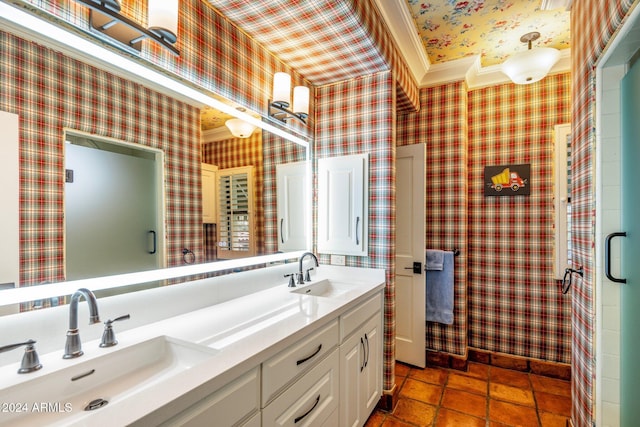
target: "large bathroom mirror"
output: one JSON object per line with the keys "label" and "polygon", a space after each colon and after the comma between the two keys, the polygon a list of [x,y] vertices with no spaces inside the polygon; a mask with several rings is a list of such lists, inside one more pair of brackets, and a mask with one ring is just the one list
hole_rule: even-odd
{"label": "large bathroom mirror", "polygon": [[[279,244],[281,227],[278,215],[277,170],[282,165],[303,164],[305,172],[303,200],[295,200],[303,208],[299,213],[310,232],[311,216],[310,140],[294,135],[236,104],[132,59],[104,48],[31,14],[1,3],[1,10],[0,19],[9,33],[62,53],[120,78],[130,80],[188,105],[177,112],[170,100],[170,111],[163,110],[166,105],[146,105],[151,114],[140,116],[139,129],[104,138],[105,128],[113,119],[82,128],[68,128],[45,131],[46,135],[34,143],[46,151],[54,146],[56,159],[45,173],[68,177],[60,157],[65,142],[86,148],[104,148],[102,144],[144,144],[164,153],[164,222],[167,229],[155,238],[164,239],[164,259],[158,264],[167,267],[145,271],[120,271],[106,277],[93,278],[86,274],[71,282],[60,281],[61,274],[54,274],[54,278],[33,276],[19,288],[2,290],[0,313],[7,306],[15,307],[16,311],[42,307],[42,300],[58,303],[64,302],[62,297],[85,285],[106,295],[183,281],[179,277],[202,277],[213,274],[223,274],[247,267],[255,268],[295,258],[310,248],[311,238],[309,231],[301,245],[287,248]],[[217,166],[219,171],[250,165],[253,170],[255,224],[250,231],[256,243],[253,256],[230,258],[220,254],[220,223],[202,221],[201,163]],[[228,137],[211,141],[207,136],[213,129],[222,128],[230,116],[257,126],[249,138]],[[161,139],[168,131],[163,126],[171,127],[176,146],[169,146],[146,142]],[[82,115],[82,111],[71,109],[60,113]],[[21,233],[31,222],[21,220]],[[183,148],[186,142],[192,146],[187,155]],[[45,153],[33,161],[42,163]],[[122,97],[129,88],[113,96]],[[177,121],[189,121],[189,125]]]}

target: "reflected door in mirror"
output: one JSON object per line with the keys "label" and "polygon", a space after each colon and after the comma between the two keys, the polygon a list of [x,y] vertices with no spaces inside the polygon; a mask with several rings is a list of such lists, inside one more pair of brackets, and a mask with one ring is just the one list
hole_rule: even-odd
{"label": "reflected door in mirror", "polygon": [[65,144],[65,166],[67,173],[65,188],[65,246],[66,280],[73,280],[153,269],[160,267],[159,240],[163,234],[158,232],[156,194],[156,163],[154,159],[72,144]]}

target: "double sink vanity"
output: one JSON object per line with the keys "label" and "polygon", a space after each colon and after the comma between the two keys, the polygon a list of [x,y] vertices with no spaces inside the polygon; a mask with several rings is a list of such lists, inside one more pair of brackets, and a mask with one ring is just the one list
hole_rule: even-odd
{"label": "double sink vanity", "polygon": [[[18,374],[20,350],[11,351],[15,363],[0,365],[0,425],[47,426],[64,425],[108,426],[132,425],[249,426],[313,425],[322,426],[363,425],[382,395],[383,293],[385,278],[384,270],[321,265],[307,283],[289,287],[286,277],[264,288],[196,309],[159,317],[150,322],[127,329],[126,325],[146,310],[162,312],[172,304],[171,297],[158,288],[144,298],[145,291],[137,293],[144,303],[130,310],[131,319],[111,324],[117,345],[100,347],[101,339],[82,341],[83,356],[63,359],[64,348],[39,350],[42,368],[28,374]],[[294,264],[234,274],[234,283],[225,284],[227,276],[167,287],[167,291],[180,286],[194,298],[206,299],[216,286],[237,286],[244,281],[268,280],[265,271],[292,269]],[[87,328],[86,302],[82,299],[78,321],[81,336]],[[121,308],[111,303],[109,317]],[[112,297],[98,300],[99,307]]]}

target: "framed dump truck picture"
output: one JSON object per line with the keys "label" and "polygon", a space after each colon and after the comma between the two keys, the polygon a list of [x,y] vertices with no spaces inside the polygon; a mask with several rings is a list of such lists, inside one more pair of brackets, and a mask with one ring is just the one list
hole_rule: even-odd
{"label": "framed dump truck picture", "polygon": [[485,166],[484,171],[484,196],[503,196],[530,195],[530,164],[509,164],[511,165]]}

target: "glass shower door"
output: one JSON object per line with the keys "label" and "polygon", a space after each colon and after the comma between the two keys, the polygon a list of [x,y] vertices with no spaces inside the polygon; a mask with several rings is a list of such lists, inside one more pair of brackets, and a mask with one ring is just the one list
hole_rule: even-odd
{"label": "glass shower door", "polygon": [[65,166],[67,173],[65,188],[65,250],[66,280],[72,280],[154,269],[160,267],[159,248],[161,235],[155,235],[159,229],[157,225],[156,180],[155,159],[72,144],[66,144],[65,155]]}
{"label": "glass shower door", "polygon": [[621,338],[621,427],[636,426],[640,417],[640,367],[638,363],[640,352],[640,208],[640,191],[638,176],[634,175],[640,163],[640,67],[636,62],[631,68],[621,82],[622,116],[622,173],[621,178],[623,231],[627,236],[620,237],[622,262],[621,269],[621,277],[627,281],[620,284],[622,293]]}

